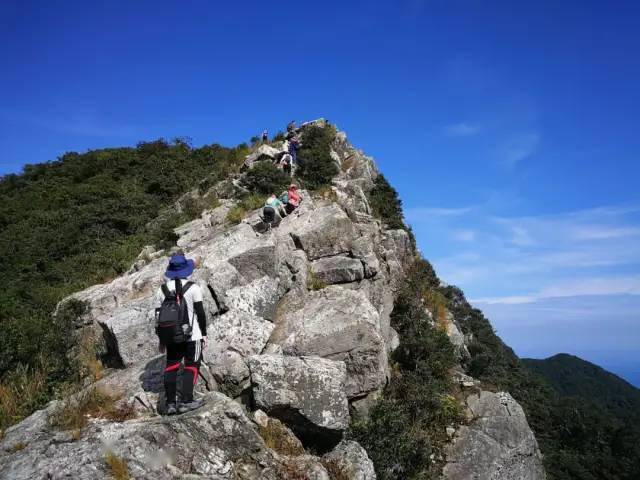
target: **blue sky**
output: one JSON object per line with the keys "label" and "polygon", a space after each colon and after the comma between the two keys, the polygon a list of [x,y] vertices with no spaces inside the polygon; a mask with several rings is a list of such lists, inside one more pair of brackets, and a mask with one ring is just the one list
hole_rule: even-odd
{"label": "blue sky", "polygon": [[275,132],[292,119],[304,120],[324,116],[349,133],[351,140],[372,156],[399,192],[422,251],[445,281],[462,286],[468,297],[488,314],[499,334],[521,355],[539,357],[563,351],[594,361],[640,384],[640,135],[638,131],[640,104],[640,6],[637,2],[428,0],[315,2],[242,2],[174,1],[49,2],[4,0],[0,6],[0,144],[0,173],[19,171],[23,164],[52,160],[66,151],[134,144],[141,140],[189,135],[196,145],[217,141],[231,146],[267,129]]}

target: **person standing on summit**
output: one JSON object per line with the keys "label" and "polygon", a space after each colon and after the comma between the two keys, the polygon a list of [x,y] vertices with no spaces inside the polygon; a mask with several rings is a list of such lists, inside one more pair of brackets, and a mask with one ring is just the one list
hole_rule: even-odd
{"label": "person standing on summit", "polygon": [[[205,403],[201,400],[194,400],[194,388],[197,382],[203,351],[207,346],[206,316],[203,304],[203,296],[201,286],[187,279],[195,269],[195,262],[181,254],[171,256],[165,275],[166,281],[157,292],[157,299],[161,307],[156,310],[156,332],[160,340],[159,349],[161,353],[166,353],[166,366],[164,370],[164,385],[166,397],[166,413],[170,415],[187,412],[199,408]],[[177,375],[184,360],[180,401],[177,403]]]}

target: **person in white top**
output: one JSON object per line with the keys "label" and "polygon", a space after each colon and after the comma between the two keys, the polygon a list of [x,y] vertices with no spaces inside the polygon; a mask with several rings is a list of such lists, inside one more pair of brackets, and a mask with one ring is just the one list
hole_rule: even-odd
{"label": "person in white top", "polygon": [[[195,262],[180,255],[174,255],[170,258],[167,270],[165,274],[167,281],[158,291],[157,296],[158,303],[162,304],[165,297],[164,288],[175,294],[177,290],[182,300],[186,302],[191,335],[187,342],[167,345],[159,344],[160,353],[166,352],[166,367],[164,371],[164,383],[166,398],[167,414],[183,413],[200,407],[204,402],[193,399],[193,391],[197,381],[203,350],[206,346],[206,315],[204,309],[202,291],[200,286],[187,280],[195,268]],[[181,401],[177,404],[177,375],[184,359],[184,366],[182,378]]]}

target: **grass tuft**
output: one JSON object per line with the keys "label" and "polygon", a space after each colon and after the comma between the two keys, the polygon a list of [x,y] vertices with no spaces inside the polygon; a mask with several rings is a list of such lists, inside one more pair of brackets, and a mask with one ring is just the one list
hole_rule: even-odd
{"label": "grass tuft", "polygon": [[4,429],[28,416],[33,410],[43,404],[49,394],[47,380],[49,373],[49,366],[42,356],[34,366],[20,365],[6,376],[0,384],[0,428]]}
{"label": "grass tuft", "polygon": [[131,479],[129,471],[128,466],[125,460],[117,456],[112,452],[108,452],[105,458],[105,462],[107,466],[108,475],[109,474],[113,480],[127,480]]}
{"label": "grass tuft", "polygon": [[261,425],[258,426],[258,431],[268,448],[275,451],[280,454],[288,456],[297,456],[305,454],[305,451],[300,442],[296,441],[296,440],[281,422],[275,419],[270,419],[266,427]]}
{"label": "grass tuft", "polygon": [[90,418],[104,418],[116,422],[122,422],[136,417],[133,403],[124,403],[118,402],[121,398],[109,394],[97,388],[91,388],[77,397],[64,401],[62,405],[53,413],[50,419],[50,424],[55,427],[61,430],[69,430],[78,431],[86,426]]}
{"label": "grass tuft", "polygon": [[251,195],[241,199],[239,203],[232,208],[230,210],[227,215],[226,220],[233,224],[239,224],[248,212],[255,210],[263,206],[265,201],[264,197],[260,195]]}
{"label": "grass tuft", "polygon": [[314,291],[323,289],[327,287],[327,283],[324,282],[316,277],[313,271],[309,270],[307,278],[307,286],[308,290],[310,290]]}
{"label": "grass tuft", "polygon": [[323,460],[322,463],[326,470],[331,480],[350,480],[349,476],[344,472],[337,461],[333,460]]}
{"label": "grass tuft", "polygon": [[13,445],[7,448],[6,451],[9,453],[16,453],[26,448],[27,444],[23,442],[18,442]]}

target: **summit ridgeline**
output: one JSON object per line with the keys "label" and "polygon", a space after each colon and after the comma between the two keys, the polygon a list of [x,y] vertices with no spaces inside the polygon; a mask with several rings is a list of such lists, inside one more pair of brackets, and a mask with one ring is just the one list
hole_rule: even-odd
{"label": "summit ridgeline", "polygon": [[[520,368],[513,353],[494,335],[484,317],[469,306],[459,289],[443,285],[416,249],[412,233],[405,227],[398,198],[370,158],[350,145],[345,134],[322,119],[304,124],[293,132],[301,144],[291,172],[285,174],[274,165],[287,153],[285,138],[252,147],[242,164],[225,178],[187,193],[152,223],[162,222],[168,213],[210,203],[196,218],[175,228],[174,246],[146,246],[127,273],[73,294],[59,303],[51,322],[72,321],[73,329],[67,357],[90,366],[76,389],[6,430],[0,442],[0,480],[63,479],[268,479],[357,480],[431,478],[455,479],[536,480],[545,478],[540,451],[521,405],[505,390],[511,383],[498,381],[502,371]],[[167,417],[163,383],[165,356],[159,353],[153,324],[157,298],[170,255],[178,250],[197,265],[190,279],[201,287],[208,324],[208,347],[205,351],[195,394],[205,402],[201,409]],[[293,180],[300,188],[300,205],[274,225],[265,226],[262,206],[268,193],[277,193]],[[489,352],[498,352],[502,360],[491,363]]]}

